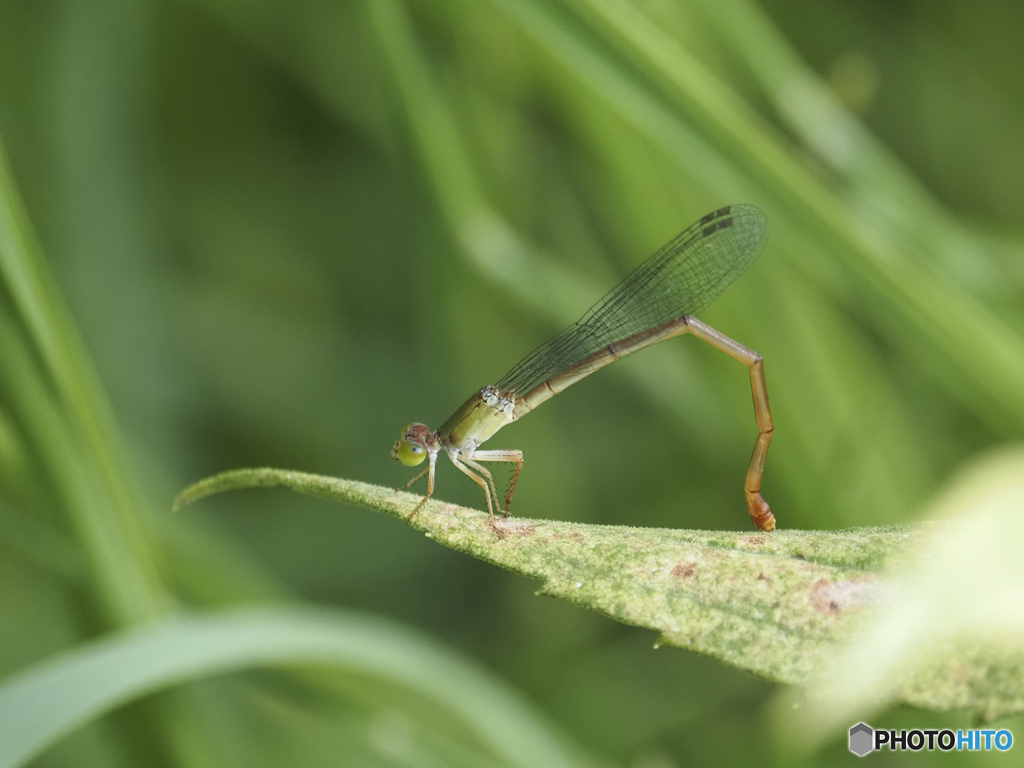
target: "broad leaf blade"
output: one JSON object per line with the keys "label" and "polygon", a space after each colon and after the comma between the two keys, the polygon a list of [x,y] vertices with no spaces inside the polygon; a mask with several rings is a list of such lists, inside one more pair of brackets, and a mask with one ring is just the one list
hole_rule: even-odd
{"label": "broad leaf blade", "polygon": [[[852,619],[886,595],[887,585],[878,572],[886,559],[903,553],[925,534],[922,528],[905,527],[873,528],[836,532],[778,531],[771,534],[692,531],[605,526],[512,518],[489,525],[485,513],[432,500],[410,524],[442,544],[544,582],[540,593],[565,599],[603,613],[619,621],[659,632],[663,643],[703,652],[768,678],[788,684],[804,682],[823,654],[846,634]],[[204,480],[185,490],[176,502],[176,508],[213,493],[242,488],[284,486],[303,493],[368,507],[404,520],[421,497],[363,483],[291,471],[264,468],[231,471]]]}

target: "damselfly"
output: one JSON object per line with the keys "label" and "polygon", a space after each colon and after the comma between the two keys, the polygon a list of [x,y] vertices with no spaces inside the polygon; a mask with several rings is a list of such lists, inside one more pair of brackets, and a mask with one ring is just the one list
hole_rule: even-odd
{"label": "damselfly", "polygon": [[520,450],[477,450],[500,429],[588,375],[622,357],[669,338],[689,332],[746,365],[749,370],[758,435],[744,484],[747,506],[754,524],[763,531],[774,530],[775,519],[759,490],[773,428],[761,356],[694,317],[708,306],[757,259],[766,229],[766,215],[754,205],[732,205],[710,213],[661,248],[606,295],[577,322],[527,356],[499,381],[478,391],[435,432],[419,422],[408,425],[392,449],[392,457],[411,467],[429,459],[429,465],[403,488],[428,475],[427,494],[409,516],[410,521],[433,494],[437,456],[443,451],[456,467],[484,489],[492,525],[499,497],[490,471],[478,462],[509,462],[516,465],[505,497],[504,512],[507,516],[524,461]]}

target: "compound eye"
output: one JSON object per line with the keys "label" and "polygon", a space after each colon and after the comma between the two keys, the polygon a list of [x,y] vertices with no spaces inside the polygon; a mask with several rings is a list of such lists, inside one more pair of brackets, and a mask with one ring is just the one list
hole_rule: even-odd
{"label": "compound eye", "polygon": [[397,450],[397,457],[405,466],[415,466],[421,464],[426,457],[426,451],[422,445],[403,440],[399,444]]}

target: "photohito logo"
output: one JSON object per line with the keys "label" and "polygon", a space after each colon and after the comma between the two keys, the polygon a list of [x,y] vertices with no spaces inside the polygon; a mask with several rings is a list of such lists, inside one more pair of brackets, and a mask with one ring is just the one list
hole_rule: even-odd
{"label": "photohito logo", "polygon": [[1008,729],[984,730],[980,729],[961,731],[931,729],[921,730],[877,730],[862,722],[849,728],[848,748],[853,753],[861,757],[880,749],[919,751],[925,749],[929,751],[939,750],[944,751],[1008,751],[1013,745],[1013,735]]}
{"label": "photohito logo", "polygon": [[873,744],[873,729],[862,722],[850,728],[849,733],[849,750],[859,756],[863,757],[874,749]]}

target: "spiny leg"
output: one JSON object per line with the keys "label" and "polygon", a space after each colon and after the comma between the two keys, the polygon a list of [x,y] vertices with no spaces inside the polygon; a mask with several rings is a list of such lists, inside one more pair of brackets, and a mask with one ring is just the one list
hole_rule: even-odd
{"label": "spiny leg", "polygon": [[449,457],[454,465],[461,471],[472,479],[484,489],[487,500],[489,513],[488,524],[493,526],[494,522],[494,516],[490,490],[486,481],[472,472],[463,464],[458,459],[455,454],[449,453]]}
{"label": "spiny leg", "polygon": [[745,493],[749,511],[754,523],[761,531],[772,531],[775,527],[775,519],[760,491],[765,461],[773,432],[773,427],[764,373],[763,360],[759,354],[733,340],[695,318],[687,316],[686,320],[691,333],[743,363],[749,367],[755,416],[759,432],[745,481]]}
{"label": "spiny leg", "polygon": [[402,486],[395,489],[396,492],[408,489],[426,474],[430,471],[430,466],[429,466],[420,472],[406,484]]}
{"label": "spiny leg", "polygon": [[505,514],[508,515],[511,502],[518,479],[524,463],[522,451],[516,450],[489,450],[487,451],[477,451],[472,455],[474,460],[494,462],[508,462],[515,463],[516,466],[508,488],[505,500]]}
{"label": "spiny leg", "polygon": [[[485,477],[489,485],[490,492],[493,496],[494,505],[500,509],[500,505],[494,481],[490,471],[474,460],[477,456],[475,453],[471,455],[460,454],[461,460],[467,465]],[[503,514],[507,517],[507,511]]]}
{"label": "spiny leg", "polygon": [[428,474],[428,487],[426,496],[421,500],[407,518],[410,522],[413,518],[431,497],[433,493],[434,489],[435,472],[437,453],[429,453],[429,465],[427,469],[420,473],[405,487],[409,487],[414,482],[420,478],[426,471]]}

